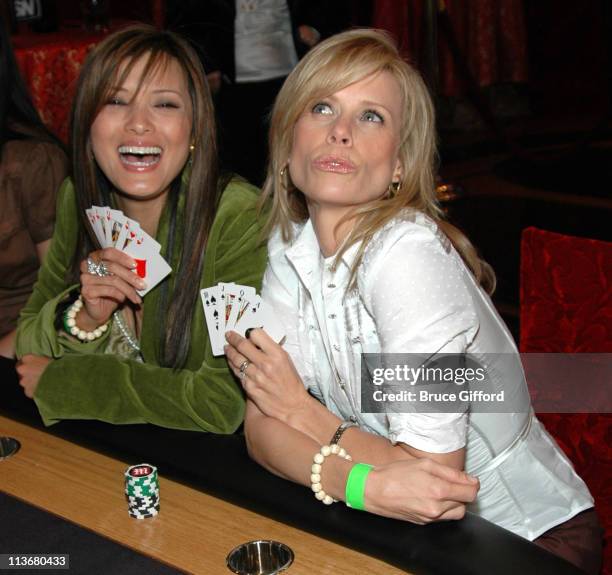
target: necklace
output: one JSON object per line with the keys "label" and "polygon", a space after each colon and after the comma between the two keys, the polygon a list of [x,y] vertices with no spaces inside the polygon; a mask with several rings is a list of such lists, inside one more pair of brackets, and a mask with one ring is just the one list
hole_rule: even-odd
{"label": "necklace", "polygon": [[241,11],[246,12],[252,12],[256,10],[258,4],[258,0],[240,0],[240,2],[239,7]]}
{"label": "necklace", "polygon": [[116,311],[113,313],[113,317],[121,333],[124,337],[131,348],[136,352],[140,352],[140,347],[138,343],[131,333],[125,324],[120,311]]}

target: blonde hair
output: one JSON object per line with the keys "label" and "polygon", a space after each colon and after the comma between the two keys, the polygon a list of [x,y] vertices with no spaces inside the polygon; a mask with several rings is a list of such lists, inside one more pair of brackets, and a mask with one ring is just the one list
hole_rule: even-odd
{"label": "blonde hair", "polygon": [[356,223],[343,241],[335,259],[337,263],[346,249],[356,243],[361,243],[350,275],[352,285],[366,246],[375,233],[404,208],[417,209],[433,219],[451,241],[477,279],[487,291],[492,292],[496,283],[491,267],[480,259],[468,239],[456,228],[444,220],[436,195],[435,174],[436,153],[434,108],[427,89],[419,73],[402,59],[393,40],[384,32],[371,29],[355,29],[334,36],[319,44],[304,57],[288,77],[278,95],[272,112],[269,136],[270,159],[262,196],[262,204],[270,203],[270,215],[265,229],[269,233],[278,227],[285,242],[292,241],[292,224],[306,221],[309,217],[305,196],[292,184],[286,167],[292,146],[294,127],[302,113],[317,100],[328,96],[374,74],[385,71],[391,73],[398,83],[403,101],[403,116],[400,131],[399,157],[402,167],[402,179],[398,188],[391,197],[372,201],[355,208],[345,219],[356,218]]}

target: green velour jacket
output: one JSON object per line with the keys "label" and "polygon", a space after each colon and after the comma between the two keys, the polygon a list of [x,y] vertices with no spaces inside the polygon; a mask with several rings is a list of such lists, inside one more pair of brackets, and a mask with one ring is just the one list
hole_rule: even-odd
{"label": "green velour jacket", "polygon": [[[140,343],[144,363],[104,353],[109,331],[98,340],[86,343],[58,335],[55,325],[57,307],[76,286],[66,284],[66,272],[76,251],[78,218],[74,189],[70,180],[66,180],[59,193],[56,225],[51,247],[40,270],[32,295],[21,313],[16,340],[17,357],[32,353],[53,358],[41,376],[34,398],[45,425],[50,425],[62,419],[95,419],[117,424],[150,423],[169,428],[225,433],[233,433],[243,420],[245,403],[242,391],[229,369],[224,356],[213,358],[202,307],[199,299],[193,311],[190,349],[185,368],[177,371],[159,366],[156,328],[160,296],[159,285],[146,295]],[[261,241],[261,222],[256,213],[258,190],[245,182],[234,178],[223,192],[207,245],[200,289],[229,281],[260,288],[267,257],[265,243]],[[168,260],[165,252],[169,225],[169,210],[165,210],[160,220],[157,239],[162,245],[161,253]],[[170,265],[176,270],[180,249],[175,249]],[[181,222],[182,197],[177,216]],[[168,281],[174,282],[172,273]]]}

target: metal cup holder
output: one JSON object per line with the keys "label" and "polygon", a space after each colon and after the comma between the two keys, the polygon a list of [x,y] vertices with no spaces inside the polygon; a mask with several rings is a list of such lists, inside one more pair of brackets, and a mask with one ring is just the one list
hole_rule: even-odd
{"label": "metal cup holder", "polygon": [[0,460],[2,460],[12,456],[20,449],[21,445],[19,441],[11,437],[0,437]]}
{"label": "metal cup holder", "polygon": [[257,540],[248,542],[238,546],[231,551],[226,558],[227,566],[233,573],[241,575],[273,575],[287,570],[294,560],[294,552],[286,545],[277,541],[265,540]]}

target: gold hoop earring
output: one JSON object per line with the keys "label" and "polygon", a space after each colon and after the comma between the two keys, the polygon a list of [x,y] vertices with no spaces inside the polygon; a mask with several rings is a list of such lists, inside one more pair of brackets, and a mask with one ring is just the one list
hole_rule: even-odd
{"label": "gold hoop earring", "polygon": [[402,183],[401,181],[397,181],[395,182],[391,182],[388,187],[387,192],[387,198],[389,199],[393,199],[401,188]]}
{"label": "gold hoop earring", "polygon": [[280,185],[288,192],[290,188],[290,176],[288,172],[289,161],[287,161],[283,167],[279,170]]}
{"label": "gold hoop earring", "polygon": [[279,173],[279,175],[281,179],[285,177],[287,175],[289,163],[290,163],[290,160],[288,159],[280,170]]}

